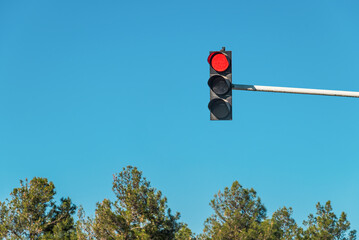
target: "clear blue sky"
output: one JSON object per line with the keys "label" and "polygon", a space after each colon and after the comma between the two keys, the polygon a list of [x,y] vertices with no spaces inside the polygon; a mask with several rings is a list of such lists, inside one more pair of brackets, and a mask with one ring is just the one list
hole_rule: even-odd
{"label": "clear blue sky", "polygon": [[114,198],[111,188],[112,175],[128,165],[137,166],[151,182],[167,196],[169,206],[172,210],[181,212],[183,220],[197,233],[201,232],[204,220],[212,213],[209,203],[215,193],[237,180],[245,187],[254,187],[265,204],[270,214],[281,206],[293,206],[295,219],[300,223],[311,213],[315,213],[315,203],[331,200],[336,213],[346,211],[353,227],[359,231],[359,110],[359,99],[233,91],[233,121],[211,123],[207,106],[209,99],[207,55],[209,51],[218,50],[223,46],[233,52],[233,83],[359,91],[359,3],[355,1],[210,1],[183,0],[179,1],[0,1],[0,200],[4,200],[21,179],[37,176],[46,177],[55,183],[59,197],[70,196],[76,204],[82,204],[89,215],[94,213],[95,203],[106,198]]}

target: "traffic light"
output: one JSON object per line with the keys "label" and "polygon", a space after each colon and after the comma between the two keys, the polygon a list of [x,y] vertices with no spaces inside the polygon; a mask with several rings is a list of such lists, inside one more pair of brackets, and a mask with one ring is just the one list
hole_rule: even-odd
{"label": "traffic light", "polygon": [[208,85],[210,88],[210,101],[208,105],[210,112],[210,120],[232,120],[232,66],[231,62],[232,56],[232,51],[225,51],[224,47],[219,51],[211,51],[208,58],[208,62],[210,66],[210,77],[208,81]]}

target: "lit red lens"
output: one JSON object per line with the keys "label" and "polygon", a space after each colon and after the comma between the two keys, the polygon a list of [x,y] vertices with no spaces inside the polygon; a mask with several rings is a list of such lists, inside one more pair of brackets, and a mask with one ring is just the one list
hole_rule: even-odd
{"label": "lit red lens", "polygon": [[223,54],[219,52],[215,52],[217,53],[212,53],[208,58],[208,60],[213,69],[218,72],[222,72],[228,69],[229,65],[229,62],[226,56],[226,55]]}

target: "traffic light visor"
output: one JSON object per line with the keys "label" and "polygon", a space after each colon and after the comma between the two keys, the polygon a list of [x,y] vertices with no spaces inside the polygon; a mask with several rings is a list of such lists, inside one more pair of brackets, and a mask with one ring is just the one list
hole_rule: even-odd
{"label": "traffic light visor", "polygon": [[214,52],[210,54],[207,60],[208,60],[208,62],[215,71],[220,72],[227,70],[230,64],[229,60],[226,55],[220,52]]}

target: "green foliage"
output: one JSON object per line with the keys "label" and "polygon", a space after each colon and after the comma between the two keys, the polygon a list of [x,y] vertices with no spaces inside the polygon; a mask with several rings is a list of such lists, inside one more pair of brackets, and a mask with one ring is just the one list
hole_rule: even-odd
{"label": "green foliage", "polygon": [[[188,239],[186,237],[191,235],[190,230],[184,225],[178,222],[180,217],[179,213],[172,215],[170,210],[167,206],[167,199],[163,197],[161,192],[152,187],[147,179],[142,177],[142,173],[135,167],[127,166],[121,173],[114,175],[113,190],[117,200],[113,202],[107,199],[97,204],[94,220],[82,220],[82,226],[90,226],[93,236],[97,239],[142,239],[140,240],[153,239],[178,239]],[[84,233],[84,229],[79,229]]]}
{"label": "green foliage", "polygon": [[26,182],[20,181],[21,188],[15,188],[10,195],[12,200],[5,199],[7,200],[4,202],[0,202],[0,237],[6,239],[74,239],[75,235],[74,228],[74,221],[71,215],[74,214],[76,208],[71,202],[70,198],[61,199],[61,203],[58,207],[53,200],[55,193],[55,185],[44,178],[38,178],[34,177],[29,183],[26,179]]}
{"label": "green foliage", "polygon": [[191,230],[189,229],[187,224],[181,224],[181,225],[180,229],[176,232],[175,237],[174,239],[177,240],[194,240],[195,238],[195,237]]}
{"label": "green foliage", "polygon": [[50,224],[45,230],[46,233],[40,239],[68,240],[77,239],[76,235],[76,231],[73,217],[72,216],[75,212],[76,208],[71,202],[70,198],[61,198],[61,205],[55,208],[51,213],[51,221],[55,224]]}
{"label": "green foliage", "polygon": [[350,224],[344,212],[339,219],[334,215],[329,201],[322,207],[318,202],[316,216],[310,214],[308,220],[303,222],[306,229],[298,227],[292,216],[292,209],[284,207],[274,212],[271,219],[266,219],[266,210],[256,193],[253,189],[244,189],[236,180],[230,188],[225,188],[223,192],[219,191],[209,205],[214,209],[214,214],[206,220],[203,234],[199,235],[200,239],[230,240],[290,240],[356,240],[356,230],[350,231]]}
{"label": "green foliage", "polygon": [[81,205],[78,210],[78,220],[76,224],[76,230],[77,236],[79,240],[91,240],[96,239],[93,230],[93,219],[85,216],[85,213]]}
{"label": "green foliage", "polygon": [[210,204],[215,213],[211,217],[206,220],[205,224],[204,233],[201,237],[203,239],[259,239],[260,223],[266,218],[266,210],[259,197],[257,197],[257,193],[252,189],[244,189],[236,180],[230,188],[226,187],[223,192],[219,191],[214,197]]}
{"label": "green foliage", "polygon": [[316,209],[317,209],[316,216],[310,214],[307,221],[304,221],[304,225],[308,228],[304,231],[302,231],[303,239],[322,240],[322,239],[329,240],[352,240],[356,239],[356,230],[349,231],[350,227],[350,223],[347,219],[346,215],[343,211],[339,219],[337,217],[332,210],[331,202],[329,200],[324,206],[317,202]]}
{"label": "green foliage", "polygon": [[292,216],[293,212],[292,208],[283,207],[274,212],[270,219],[266,217],[266,209],[254,189],[243,188],[236,180],[231,187],[218,192],[210,204],[215,213],[206,220],[203,233],[196,237],[185,223],[178,222],[181,214],[177,213],[173,215],[167,205],[167,200],[161,192],[152,187],[150,183],[136,167],[129,166],[113,177],[113,191],[116,197],[115,201],[105,199],[97,205],[94,218],[86,217],[82,206],[78,210],[78,222],[74,222],[73,215],[76,209],[70,198],[62,198],[59,205],[54,202],[55,186],[45,178],[34,178],[30,181],[20,181],[20,187],[13,190],[10,195],[10,199],[0,202],[0,239],[76,240],[187,240],[199,239],[204,240],[326,240],[356,240],[356,230],[350,230],[350,224],[344,211],[338,218],[333,211],[330,200],[324,205],[316,204],[317,213],[309,215],[307,220],[303,222],[304,228],[298,226]]}
{"label": "green foliage", "polygon": [[295,221],[292,216],[293,212],[292,208],[288,208],[284,207],[274,212],[271,219],[271,223],[273,227],[272,233],[274,233],[277,237],[277,239],[294,239],[298,238],[298,232],[300,228],[297,225]]}

